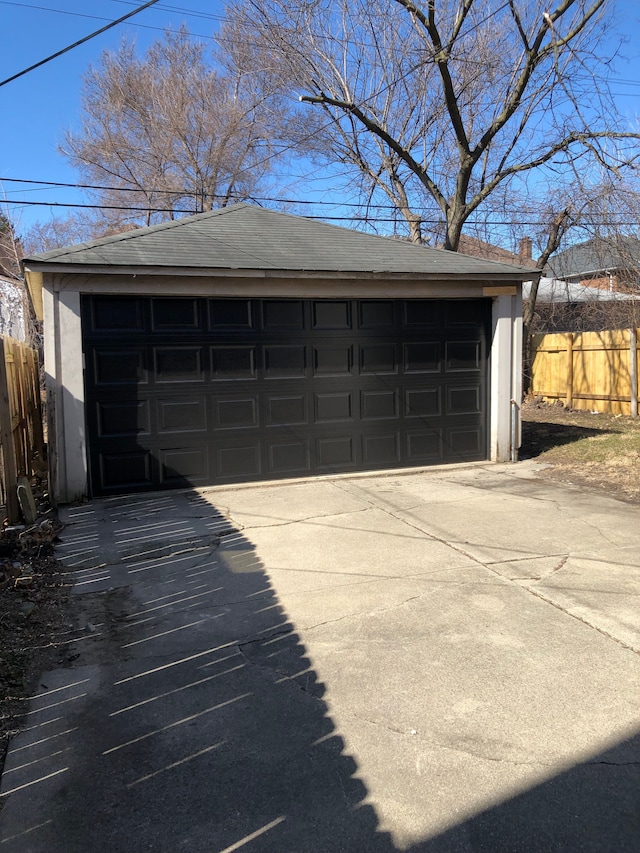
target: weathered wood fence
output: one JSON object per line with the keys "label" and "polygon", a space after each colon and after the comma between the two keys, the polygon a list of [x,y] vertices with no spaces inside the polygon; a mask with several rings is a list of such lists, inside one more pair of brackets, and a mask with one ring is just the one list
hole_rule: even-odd
{"label": "weathered wood fence", "polygon": [[559,400],[569,407],[614,414],[638,416],[638,329],[596,332],[548,334],[534,336],[532,343],[532,393],[550,402]]}
{"label": "weathered wood fence", "polygon": [[2,466],[0,470],[0,501],[5,508],[8,522],[13,525],[21,519],[17,491],[18,478],[22,475],[30,479],[34,472],[34,461],[42,470],[44,454],[44,442],[40,390],[38,353],[23,343],[11,338],[0,336],[0,443],[2,450]]}

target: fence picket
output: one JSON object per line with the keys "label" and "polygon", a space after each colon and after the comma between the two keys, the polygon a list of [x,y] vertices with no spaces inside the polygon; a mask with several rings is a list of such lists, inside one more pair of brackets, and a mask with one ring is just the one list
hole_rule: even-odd
{"label": "fence picket", "polygon": [[19,341],[0,336],[0,443],[2,450],[2,466],[0,477],[8,524],[14,524],[20,521],[20,512],[17,491],[18,478],[22,476],[31,477],[33,472],[32,463],[35,453],[44,458],[44,438],[40,398],[39,366],[38,353]]}
{"label": "fence picket", "polygon": [[637,330],[611,330],[613,331],[539,335],[532,340],[532,393],[550,402],[560,401],[573,408],[593,410],[611,414],[637,415],[637,403],[634,408],[634,398],[637,393],[637,374],[638,352]]}

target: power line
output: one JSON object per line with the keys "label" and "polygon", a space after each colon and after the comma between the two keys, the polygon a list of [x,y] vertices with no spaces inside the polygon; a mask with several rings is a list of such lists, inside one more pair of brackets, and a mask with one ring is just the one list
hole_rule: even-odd
{"label": "power line", "polygon": [[[141,206],[74,203],[9,199],[4,198],[1,203],[22,206],[42,206],[62,208],[73,208],[97,210],[116,210],[133,212],[156,213],[165,213],[195,215],[204,211],[196,211],[192,209],[174,208],[168,208]],[[362,221],[395,222],[398,220],[391,218],[387,219],[378,217],[374,218],[363,216],[315,216],[311,215],[306,218],[315,219],[332,219],[338,221]],[[306,203],[313,204],[313,202],[299,202],[295,200],[280,200],[275,198],[270,201],[285,203]],[[430,220],[424,219],[423,222],[435,224],[441,220]],[[341,206],[338,202],[335,206]]]}
{"label": "power line", "polygon": [[156,4],[160,0],[148,0],[148,2],[119,18],[113,21],[96,31],[38,62],[23,70],[0,82],[1,87],[19,78],[81,45],[128,19],[149,7]]}
{"label": "power line", "polygon": [[[44,6],[25,3],[14,2],[14,0],[0,0],[0,5],[9,5],[21,8],[36,10],[101,21],[110,21],[110,19],[102,16],[91,15],[86,13],[76,12]],[[138,23],[137,22],[131,25],[140,28],[166,33],[167,27],[162,27]],[[210,34],[206,35],[189,31],[191,37],[207,40],[216,39]],[[194,16],[199,17],[210,17],[214,20],[223,20],[215,16],[196,15],[188,10],[183,11],[190,17]],[[161,9],[164,7],[157,7]]]}
{"label": "power line", "polygon": [[[133,187],[118,187],[57,181],[42,181],[31,179],[0,177],[0,183],[8,183],[35,184],[42,188],[47,187],[83,189],[112,192],[141,193],[148,195],[165,195],[179,197],[191,196],[195,197],[200,195],[195,191],[156,188],[148,189]],[[252,196],[251,200],[257,202],[275,202],[283,204],[322,205],[337,207],[367,207],[382,210],[397,210],[393,204],[382,204],[359,202],[331,201],[259,196]],[[229,194],[224,194],[211,196],[215,198],[227,198]]]}
{"label": "power line", "polygon": [[[160,10],[182,14],[207,20],[213,20],[221,22],[225,21],[225,17],[211,12],[207,13],[190,9],[186,9],[179,6],[168,6],[166,4],[158,7]],[[115,2],[131,6],[136,4],[131,0],[115,0]]]}
{"label": "power line", "polygon": [[[199,212],[191,209],[136,207],[128,206],[36,201],[3,199],[1,204],[12,204],[20,206],[45,206],[55,208],[74,208],[98,210],[116,210],[132,212],[181,214],[194,215]],[[304,217],[312,220],[352,222],[385,223],[397,224],[403,221],[396,218],[360,216],[315,215],[311,214]],[[546,220],[536,219],[468,219],[467,223],[471,225],[494,226],[544,226],[549,224]],[[623,226],[638,226],[638,219],[603,219],[601,220],[591,219],[592,224]],[[443,224],[443,219],[420,218],[420,223],[427,225],[439,225]],[[293,200],[292,203],[304,203]]]}
{"label": "power line", "polygon": [[[71,207],[102,209],[112,209],[154,212],[166,212],[193,213],[193,210],[180,210],[168,208],[151,208],[111,207],[104,205],[67,204],[56,202],[48,202],[18,201],[10,200],[14,204]],[[26,70],[0,83],[1,86],[54,58],[123,21],[159,1],[153,0],[147,3],[92,34]],[[44,185],[73,187],[106,191],[145,192],[152,192],[177,196],[185,196],[189,193],[172,190],[155,190],[149,191],[132,189],[80,184],[69,184],[58,182],[39,182],[26,180],[21,183],[36,183]],[[422,61],[408,69],[398,77],[382,87],[376,92],[361,100],[359,105],[364,105],[404,79],[426,62]],[[305,204],[334,204],[334,206],[365,206],[351,203],[313,201],[290,199],[282,199],[265,197],[257,200],[282,203]],[[319,131],[317,129],[303,139],[285,146],[280,150],[265,157],[256,164],[241,170],[241,172],[266,162],[312,137]],[[491,12],[484,18],[473,25],[472,30],[477,28],[506,8],[510,4],[506,2]],[[319,130],[326,129],[340,120],[340,115],[331,117],[327,122],[320,126]],[[385,209],[384,205],[368,205],[380,209]],[[19,181],[19,179],[4,178],[0,180],[13,181]],[[201,17],[219,18],[214,15],[202,15]],[[187,14],[191,14],[191,10],[180,10]],[[521,224],[504,222],[494,224]],[[394,210],[394,206],[387,206],[386,209]],[[159,7],[174,11],[170,7]],[[354,217],[341,217],[346,220]],[[129,0],[118,0],[123,3]],[[1,4],[8,0],[0,0]],[[15,3],[11,5],[27,5]],[[432,220],[422,220],[426,222]]]}

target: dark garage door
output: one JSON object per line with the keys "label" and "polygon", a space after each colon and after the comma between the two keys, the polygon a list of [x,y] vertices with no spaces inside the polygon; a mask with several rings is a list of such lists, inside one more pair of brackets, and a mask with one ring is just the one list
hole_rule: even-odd
{"label": "dark garage door", "polygon": [[189,486],[485,459],[487,454],[486,357],[490,300],[271,300],[180,298],[142,298],[94,296],[83,299],[86,402],[91,487],[93,495]]}

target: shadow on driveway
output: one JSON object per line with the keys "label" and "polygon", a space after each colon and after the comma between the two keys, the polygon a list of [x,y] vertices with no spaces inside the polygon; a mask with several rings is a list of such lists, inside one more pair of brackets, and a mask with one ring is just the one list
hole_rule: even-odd
{"label": "shadow on driveway", "polygon": [[[554,851],[637,852],[640,835],[640,742],[637,737],[508,801],[459,822],[453,814],[442,818],[453,827],[442,835],[400,848],[382,828],[356,762],[335,726],[309,654],[282,607],[252,543],[198,493],[166,496],[158,504],[148,499],[118,499],[70,511],[61,554],[76,585],[82,617],[69,639],[71,665],[43,675],[23,732],[13,739],[2,780],[1,853],[104,853],[149,851],[315,853],[393,853],[401,849],[423,853],[550,853]],[[437,806],[425,800],[425,811]]]}

